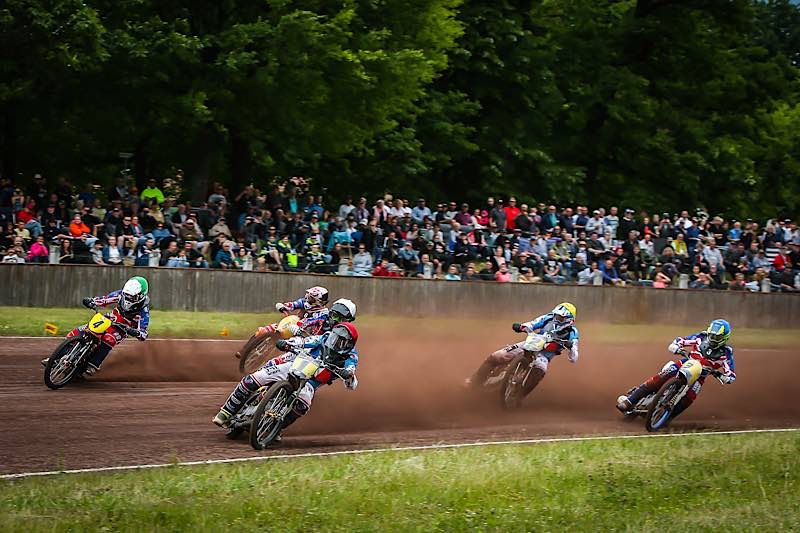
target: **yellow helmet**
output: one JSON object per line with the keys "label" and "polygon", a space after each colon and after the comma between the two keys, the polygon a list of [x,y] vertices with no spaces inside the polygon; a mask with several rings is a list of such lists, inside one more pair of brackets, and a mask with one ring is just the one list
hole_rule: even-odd
{"label": "yellow helmet", "polygon": [[574,320],[576,319],[576,307],[572,303],[566,302],[562,302],[553,309],[552,313],[558,316]]}

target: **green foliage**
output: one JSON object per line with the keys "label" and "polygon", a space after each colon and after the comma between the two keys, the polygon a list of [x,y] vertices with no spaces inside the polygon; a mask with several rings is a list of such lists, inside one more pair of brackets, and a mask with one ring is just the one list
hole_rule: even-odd
{"label": "green foliage", "polygon": [[667,523],[673,530],[794,530],[800,527],[800,458],[796,452],[800,439],[796,432],[741,435],[704,435],[670,438],[538,444],[526,446],[497,446],[416,452],[397,452],[148,470],[133,472],[70,475],[0,482],[0,519],[5,531],[53,530],[193,531],[306,531],[311,527],[328,531],[661,531]]}
{"label": "green foliage", "polygon": [[733,0],[726,2],[647,0],[468,0],[307,0],[159,2],[152,0],[8,0],[0,10],[0,168],[6,173],[63,172],[81,180],[110,178],[120,151],[134,151],[138,178],[174,167],[187,168],[200,197],[211,175],[237,188],[252,180],[263,185],[270,175],[304,173],[331,191],[376,194],[388,188],[402,194],[455,195],[467,200],[512,192],[542,201],[612,203],[662,210],[701,204],[730,216],[796,215],[800,185],[797,127],[800,92],[800,6],[787,0]]}

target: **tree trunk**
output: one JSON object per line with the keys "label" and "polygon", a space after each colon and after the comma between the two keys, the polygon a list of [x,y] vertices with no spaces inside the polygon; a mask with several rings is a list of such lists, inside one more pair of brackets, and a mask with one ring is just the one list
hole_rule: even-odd
{"label": "tree trunk", "polygon": [[2,116],[2,124],[0,124],[0,176],[13,180],[15,180],[16,166],[17,141],[16,126],[16,118],[11,110],[7,109]]}
{"label": "tree trunk", "polygon": [[211,126],[208,126],[199,132],[194,144],[194,154],[192,158],[192,166],[187,169],[187,185],[191,187],[191,202],[196,206],[208,199],[211,180],[211,172],[214,159],[217,155],[218,145],[218,136]]}
{"label": "tree trunk", "polygon": [[230,137],[230,151],[229,168],[231,175],[231,193],[235,195],[239,193],[242,189],[253,181],[252,173],[252,156],[249,141],[243,137],[235,127],[229,127]]}

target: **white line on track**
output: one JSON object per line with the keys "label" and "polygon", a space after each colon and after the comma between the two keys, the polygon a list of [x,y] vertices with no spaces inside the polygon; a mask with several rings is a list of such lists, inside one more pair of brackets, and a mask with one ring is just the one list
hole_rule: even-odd
{"label": "white line on track", "polygon": [[[161,341],[181,341],[204,342],[236,342],[241,343],[246,341],[248,339],[232,339],[198,338],[148,338],[146,342]],[[64,338],[60,336],[42,337],[44,336],[4,336],[0,335],[0,340],[6,340],[4,339],[15,340],[61,340]]]}
{"label": "white line on track", "polygon": [[14,479],[41,476],[135,470],[161,468],[176,466],[190,466],[302,458],[368,454],[375,453],[417,451],[503,445],[539,444],[548,443],[639,439],[652,438],[673,438],[766,433],[799,432],[800,428],[780,428],[778,429],[759,429],[687,433],[602,436],[547,438],[443,444],[382,448],[345,450],[328,452],[316,452],[221,459],[154,464],[147,464],[91,468],[55,471],[28,472],[0,475],[0,479]]}

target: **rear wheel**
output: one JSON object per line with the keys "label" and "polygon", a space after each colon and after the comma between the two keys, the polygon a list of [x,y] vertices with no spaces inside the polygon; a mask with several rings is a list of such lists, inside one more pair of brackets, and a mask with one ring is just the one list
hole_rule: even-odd
{"label": "rear wheel", "polygon": [[683,386],[683,382],[675,376],[664,383],[654,397],[646,414],[645,419],[646,429],[651,432],[659,431],[668,425],[671,418],[672,408],[668,405]]}
{"label": "rear wheel", "polygon": [[66,339],[56,348],[46,364],[44,372],[44,380],[47,387],[55,390],[64,386],[70,382],[73,378],[82,374],[85,369],[85,358],[81,357],[76,357],[76,351],[86,348],[83,340],[79,337],[71,337]]}
{"label": "rear wheel", "polygon": [[239,365],[239,370],[244,374],[250,374],[256,371],[268,361],[279,353],[279,350],[275,347],[274,334],[265,333],[260,335],[255,335],[250,338],[240,352]]}
{"label": "rear wheel", "polygon": [[530,358],[523,354],[515,356],[507,366],[505,381],[501,389],[501,406],[506,409],[513,409],[519,407],[526,393],[523,389],[523,383],[527,375],[530,371]]}
{"label": "rear wheel", "polygon": [[284,419],[280,414],[286,407],[292,392],[292,387],[285,380],[272,385],[262,399],[253,417],[250,429],[250,442],[252,447],[257,450],[261,450],[270,445],[281,431]]}

